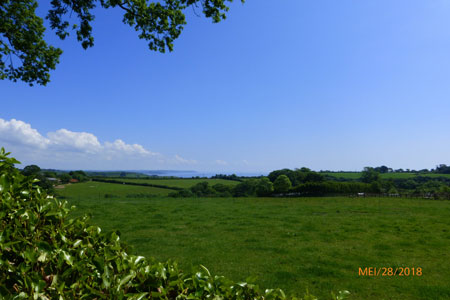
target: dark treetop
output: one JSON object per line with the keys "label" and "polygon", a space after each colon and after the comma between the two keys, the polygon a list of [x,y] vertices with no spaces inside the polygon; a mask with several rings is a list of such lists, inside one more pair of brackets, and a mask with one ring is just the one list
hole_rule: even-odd
{"label": "dark treetop", "polygon": [[[162,0],[158,1],[138,0],[51,0],[51,7],[46,17],[50,22],[50,26],[61,39],[65,39],[69,34],[70,29],[76,32],[77,39],[84,49],[94,46],[94,40],[91,24],[95,17],[91,11],[98,6],[106,9],[117,8],[123,11],[123,22],[134,28],[138,33],[138,37],[147,41],[150,50],[162,52],[173,50],[173,42],[181,33],[186,23],[184,11],[188,8],[201,8],[204,15],[217,23],[224,19],[228,10],[227,3],[234,0]],[[47,44],[43,37],[45,29],[42,18],[36,15],[35,11],[38,5],[37,0],[22,0],[18,1],[2,0],[0,4],[0,79],[8,79],[14,81],[20,80],[31,84],[35,83],[46,86],[50,79],[49,71],[55,68],[62,50]],[[72,24],[68,20],[75,15],[76,22]]]}

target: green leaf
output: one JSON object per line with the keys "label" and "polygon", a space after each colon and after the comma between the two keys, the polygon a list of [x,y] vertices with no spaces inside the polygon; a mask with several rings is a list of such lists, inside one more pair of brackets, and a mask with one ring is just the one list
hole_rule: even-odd
{"label": "green leaf", "polygon": [[129,281],[134,278],[135,275],[134,274],[130,274],[126,276],[122,279],[121,279],[119,283],[119,287],[125,284]]}
{"label": "green leaf", "polygon": [[81,239],[77,239],[73,244],[74,249],[75,248],[79,246],[82,242],[82,240]]}
{"label": "green leaf", "polygon": [[111,284],[110,283],[110,274],[109,269],[107,265],[104,266],[104,271],[102,275],[102,283],[105,288],[109,288]]}
{"label": "green leaf", "polygon": [[10,183],[9,178],[5,175],[7,174],[2,174],[0,177],[0,192],[7,191],[8,191],[10,187]]}
{"label": "green leaf", "polygon": [[64,261],[68,264],[72,266],[74,261],[74,259],[70,254],[63,250],[61,252],[61,256]]}
{"label": "green leaf", "polygon": [[[129,298],[127,299],[132,300],[140,300],[145,298],[143,297],[146,297],[149,293],[147,292],[142,293],[133,295]],[[129,296],[128,294],[127,296]]]}

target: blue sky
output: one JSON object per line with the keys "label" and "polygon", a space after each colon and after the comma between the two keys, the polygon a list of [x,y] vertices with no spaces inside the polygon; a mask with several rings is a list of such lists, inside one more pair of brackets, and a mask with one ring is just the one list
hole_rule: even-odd
{"label": "blue sky", "polygon": [[[316,170],[360,170],[365,166],[385,165],[395,168],[431,168],[440,163],[450,163],[450,1],[349,1],[249,0],[243,6],[240,2],[232,3],[228,19],[217,25],[188,11],[187,24],[172,53],[162,54],[149,51],[145,42],[138,39],[135,31],[121,23],[120,10],[98,10],[94,27],[95,47],[84,51],[73,36],[60,42],[51,31],[47,32],[48,41],[64,50],[60,63],[51,75],[51,81],[45,88],[0,80],[0,144],[25,164],[34,163],[46,168],[81,169],[183,169],[220,172],[252,172],[306,166]],[[47,3],[43,3],[40,10],[44,15]]]}

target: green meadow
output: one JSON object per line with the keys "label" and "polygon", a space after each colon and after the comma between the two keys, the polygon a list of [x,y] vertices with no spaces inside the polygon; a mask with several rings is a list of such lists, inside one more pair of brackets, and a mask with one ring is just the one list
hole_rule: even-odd
{"label": "green meadow", "polygon": [[[76,216],[88,213],[92,216],[91,222],[99,226],[105,231],[120,230],[122,238],[130,247],[133,253],[153,257],[162,261],[174,258],[185,270],[203,263],[214,274],[224,275],[236,281],[245,280],[250,276],[255,283],[265,288],[281,287],[287,294],[302,295],[306,289],[321,299],[329,297],[330,291],[349,290],[352,294],[351,299],[450,299],[450,203],[446,201],[390,198],[348,198],[344,197],[322,198],[170,198],[164,196],[171,190],[95,182],[68,185],[56,192],[78,208],[72,214]],[[405,267],[422,269],[422,276],[359,276],[359,267]],[[180,184],[189,181],[180,179]],[[103,197],[107,193],[114,197]],[[138,195],[152,195],[145,198]]]}
{"label": "green meadow", "polygon": [[210,185],[218,184],[231,185],[235,185],[239,183],[239,181],[228,180],[222,179],[140,179],[132,178],[134,179],[126,178],[124,179],[116,179],[124,182],[143,183],[149,184],[164,185],[169,187],[188,188],[193,186],[198,183],[207,181]]}
{"label": "green meadow", "polygon": [[173,190],[153,187],[147,187],[118,184],[103,183],[103,182],[88,181],[88,182],[73,184],[65,184],[63,189],[56,188],[57,195],[65,197],[69,197],[72,199],[77,198],[82,199],[97,200],[110,197],[115,198],[122,197],[140,197],[138,196],[143,197],[166,196]]}

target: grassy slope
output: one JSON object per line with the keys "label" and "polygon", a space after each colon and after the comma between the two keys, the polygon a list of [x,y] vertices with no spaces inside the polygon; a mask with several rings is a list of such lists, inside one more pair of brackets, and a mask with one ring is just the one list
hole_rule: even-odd
{"label": "grassy slope", "polygon": [[211,186],[212,185],[219,183],[226,185],[235,185],[239,183],[239,181],[228,180],[220,179],[116,179],[121,181],[128,182],[144,183],[164,185],[171,187],[175,187],[188,188],[198,183],[207,181]]}
{"label": "grassy slope", "polygon": [[66,197],[85,199],[90,201],[105,198],[105,194],[108,194],[123,198],[129,195],[141,194],[151,196],[165,196],[173,190],[152,187],[134,186],[127,185],[106,183],[98,182],[94,182],[90,181],[81,183],[64,185],[64,189],[55,189],[59,196],[60,195]]}
{"label": "grassy slope", "polygon": [[141,173],[134,172],[120,171],[85,171],[85,173],[89,176],[94,176],[113,177],[118,177],[124,173],[125,173],[125,177],[136,178],[144,177],[148,177],[148,175]]}
{"label": "grassy slope", "polygon": [[[88,188],[89,184],[74,185],[63,191],[66,196],[74,195],[67,200],[80,207],[75,214],[92,213],[94,222],[106,230],[120,229],[123,239],[133,246],[136,253],[155,257],[159,260],[176,259],[184,266],[203,264],[216,274],[221,274],[236,280],[243,280],[249,276],[257,276],[257,283],[264,287],[280,287],[290,294],[301,293],[307,288],[315,294],[326,297],[331,290],[349,289],[353,295],[352,299],[449,299],[450,257],[450,202],[408,199],[358,198],[295,198],[187,199],[155,198],[149,199],[115,198],[111,199],[97,198]],[[358,268],[366,266],[382,267],[387,266],[422,267],[424,275],[420,277],[358,277]]]}

